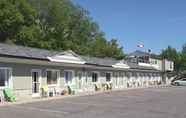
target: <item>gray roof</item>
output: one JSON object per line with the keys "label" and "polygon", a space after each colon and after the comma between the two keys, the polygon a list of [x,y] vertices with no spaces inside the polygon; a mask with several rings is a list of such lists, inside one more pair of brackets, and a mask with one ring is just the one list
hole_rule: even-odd
{"label": "gray roof", "polygon": [[[99,58],[95,57],[83,56],[83,58],[86,62],[88,64],[98,65],[103,66],[111,66],[119,62],[118,60],[111,58]],[[156,69],[152,67],[141,66],[136,63],[127,62],[125,61],[128,66],[132,69],[141,69],[145,70],[144,69],[148,70],[152,70]]]}
{"label": "gray roof", "polygon": [[150,70],[155,70],[155,68],[153,67],[141,66],[136,63],[127,62],[127,65],[132,69],[141,69],[145,70],[143,69]]}
{"label": "gray roof", "polygon": [[149,53],[144,52],[139,50],[137,50],[127,55],[130,57],[131,56],[138,56],[136,57],[145,56],[149,56]]}
{"label": "gray roof", "polygon": [[144,52],[139,50],[137,50],[133,52],[128,54],[128,57],[136,56],[137,57],[148,56],[152,58],[158,59],[162,59],[161,58],[159,55],[151,53]]}
{"label": "gray roof", "polygon": [[[48,60],[47,56],[48,57],[50,57],[57,54],[61,54],[66,52],[70,52],[74,53],[71,51],[60,52],[54,51],[49,51],[49,50],[33,48],[21,46],[11,45],[0,43],[0,55],[3,56],[7,56],[23,58],[37,59],[44,60]],[[89,64],[103,66],[110,66],[110,67],[120,61],[117,60],[112,58],[100,58],[87,56],[83,56],[77,55],[79,56],[84,60],[86,61],[86,64]],[[149,69],[153,70],[155,68],[149,67],[139,66],[138,64],[134,63],[126,62],[132,70],[133,69],[145,69],[149,70]]]}
{"label": "gray roof", "polygon": [[101,58],[86,56],[82,56],[82,57],[86,62],[88,64],[98,65],[105,66],[111,66],[117,63],[118,61],[116,59],[110,58]]}
{"label": "gray roof", "polygon": [[12,45],[4,44],[0,43],[0,55],[9,56],[21,57],[26,58],[42,59],[47,59],[48,56],[51,56],[57,54],[57,52],[50,51],[42,49],[33,48],[21,46]]}

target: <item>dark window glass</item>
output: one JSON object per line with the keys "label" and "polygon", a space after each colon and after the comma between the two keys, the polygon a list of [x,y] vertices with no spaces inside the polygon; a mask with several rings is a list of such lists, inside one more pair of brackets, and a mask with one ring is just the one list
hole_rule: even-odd
{"label": "dark window glass", "polygon": [[106,73],[106,81],[111,81],[111,73]]}
{"label": "dark window glass", "polygon": [[10,72],[9,69],[0,69],[0,87],[7,86],[8,86],[9,82],[9,76]]}
{"label": "dark window glass", "polygon": [[66,84],[67,83],[72,82],[72,72],[70,71],[65,71],[64,75],[65,79]]}
{"label": "dark window glass", "polygon": [[92,82],[97,82],[98,80],[98,74],[93,72],[92,75]]}
{"label": "dark window glass", "polygon": [[47,71],[47,84],[57,84],[57,83],[58,73],[57,75],[58,71]]}
{"label": "dark window glass", "polygon": [[5,86],[6,76],[5,78],[6,74],[4,69],[0,69],[0,86]]}

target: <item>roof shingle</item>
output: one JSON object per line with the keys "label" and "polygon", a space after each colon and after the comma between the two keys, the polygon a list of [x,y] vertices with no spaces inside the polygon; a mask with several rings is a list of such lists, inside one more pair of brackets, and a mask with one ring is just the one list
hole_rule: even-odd
{"label": "roof shingle", "polygon": [[[13,45],[11,45],[0,43],[0,55],[4,56],[8,56],[21,57],[26,58],[37,59],[48,60],[47,56],[48,57],[49,57],[53,56],[57,54],[63,53],[64,52],[51,51],[43,49],[33,48],[21,46]],[[119,62],[118,60],[111,58],[101,58],[86,56],[81,56],[79,55],[82,59],[86,61],[86,64],[89,64],[103,66],[110,66],[110,67],[115,64]],[[152,70],[156,68],[150,67],[139,66],[138,64],[134,63],[126,62],[132,70],[133,69],[147,69],[147,70],[151,69]]]}

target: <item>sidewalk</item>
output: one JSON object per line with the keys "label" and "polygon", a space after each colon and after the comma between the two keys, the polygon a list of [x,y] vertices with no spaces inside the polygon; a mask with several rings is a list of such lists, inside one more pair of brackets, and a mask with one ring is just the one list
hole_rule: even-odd
{"label": "sidewalk", "polygon": [[58,96],[51,97],[41,98],[40,98],[24,97],[20,98],[15,102],[11,103],[13,102],[4,102],[1,104],[0,102],[0,107],[3,106],[7,106],[21,104],[30,103],[44,101],[52,100],[63,99],[75,97],[85,96],[89,96],[101,94],[106,93],[111,93],[117,91],[125,91],[132,90],[141,89],[156,88],[165,88],[172,87],[172,85],[161,85],[157,86],[153,86],[145,87],[132,88],[128,88],[113,90],[104,91],[90,92],[86,92],[78,93],[75,95]]}

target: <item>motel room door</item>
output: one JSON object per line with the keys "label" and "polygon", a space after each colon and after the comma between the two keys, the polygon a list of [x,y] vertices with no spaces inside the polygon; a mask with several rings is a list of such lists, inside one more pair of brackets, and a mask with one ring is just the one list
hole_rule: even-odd
{"label": "motel room door", "polygon": [[39,97],[40,95],[40,90],[41,76],[41,70],[34,70],[36,69],[32,70],[31,75],[32,73],[32,97]]}

